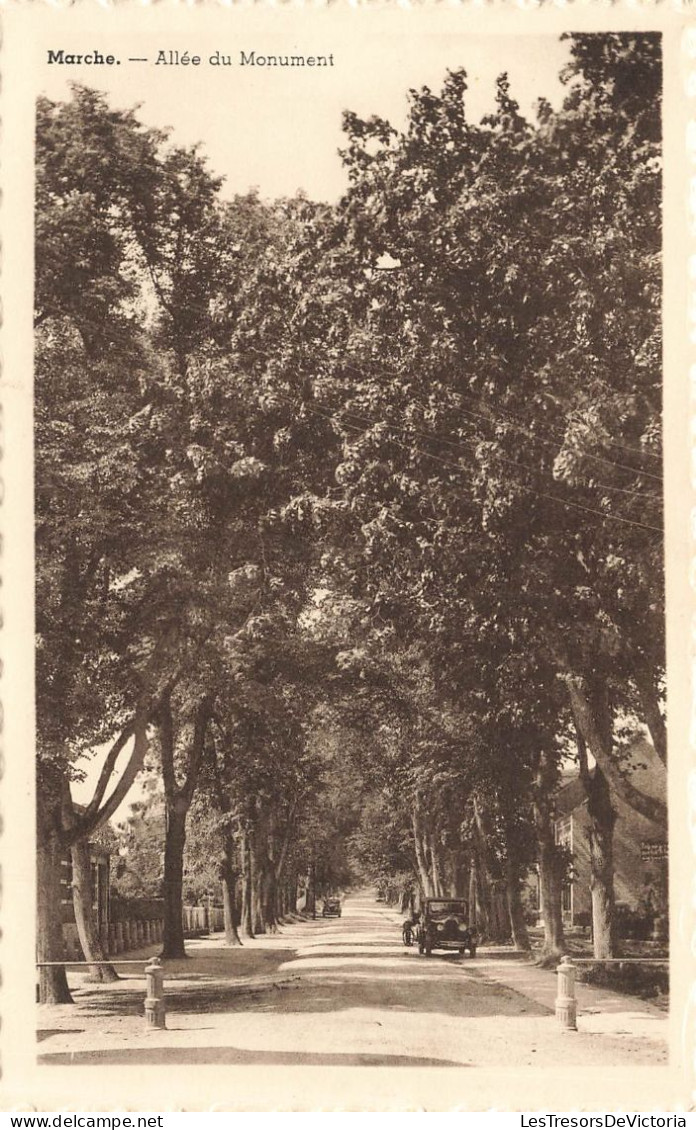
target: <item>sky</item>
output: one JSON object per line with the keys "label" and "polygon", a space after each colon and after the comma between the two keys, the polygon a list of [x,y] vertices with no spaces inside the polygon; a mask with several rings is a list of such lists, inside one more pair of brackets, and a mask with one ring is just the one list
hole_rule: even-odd
{"label": "sky", "polygon": [[[499,35],[445,34],[439,23],[437,32],[423,22],[390,26],[348,20],[339,26],[314,21],[305,32],[296,24],[222,37],[179,35],[111,39],[108,47],[124,60],[120,67],[42,66],[42,91],[52,98],[67,98],[70,80],[106,90],[112,105],[128,109],[139,102],[141,120],[149,126],[170,127],[177,143],[200,144],[214,173],[225,176],[224,194],[230,196],[256,186],[264,198],[291,195],[301,188],[313,199],[336,200],[347,183],[337,151],[342,144],[341,114],[347,108],[364,117],[377,113],[397,126],[405,124],[408,90],[425,84],[438,91],[447,70],[464,66],[469,78],[468,109],[474,122],[493,108],[496,76],[507,71],[514,96],[529,115],[541,95],[558,106],[564,94],[558,76],[568,57],[568,45],[556,35]],[[240,50],[269,54],[300,53],[334,55],[334,67],[293,69],[239,66]],[[153,65],[159,49],[199,52],[204,63],[198,67]],[[212,67],[207,61],[216,47],[233,58],[232,67]],[[93,38],[77,36],[68,44],[71,51],[94,49]],[[149,58],[149,63],[127,63],[132,55]]]}

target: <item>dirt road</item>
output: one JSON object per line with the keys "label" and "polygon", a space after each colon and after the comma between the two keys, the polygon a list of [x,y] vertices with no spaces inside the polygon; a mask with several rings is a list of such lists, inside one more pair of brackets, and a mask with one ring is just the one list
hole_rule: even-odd
{"label": "dirt road", "polygon": [[423,1067],[505,1067],[662,1065],[666,1060],[666,1015],[632,1000],[581,988],[580,1031],[561,1035],[553,1014],[554,977],[482,947],[476,959],[438,952],[428,959],[400,944],[400,916],[365,894],[346,899],[342,917],[296,923],[232,950],[213,938],[189,944],[190,960],[166,965],[167,1030],[155,1035],[146,1033],[142,1017],[144,980],[132,972],[115,986],[91,986],[72,975],[76,1005],[40,1007],[39,1061],[44,1064],[192,1064]]}

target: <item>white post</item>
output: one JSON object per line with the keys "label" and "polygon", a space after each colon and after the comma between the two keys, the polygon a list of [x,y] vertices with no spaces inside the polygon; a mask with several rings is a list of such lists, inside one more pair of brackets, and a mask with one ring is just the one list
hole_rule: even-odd
{"label": "white post", "polygon": [[145,968],[146,980],[145,1014],[146,1024],[149,1029],[166,1029],[166,1017],[164,995],[164,972],[159,958],[155,957]]}
{"label": "white post", "polygon": [[563,1030],[577,1030],[577,1003],[575,993],[575,977],[576,969],[570,957],[566,955],[561,958],[561,963],[557,968],[558,979],[557,984],[557,996],[555,1002],[555,1014]]}

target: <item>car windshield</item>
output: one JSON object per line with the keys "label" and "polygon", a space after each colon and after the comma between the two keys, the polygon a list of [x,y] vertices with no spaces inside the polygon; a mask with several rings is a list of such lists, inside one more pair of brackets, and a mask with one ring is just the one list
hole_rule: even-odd
{"label": "car windshield", "polygon": [[463,918],[467,917],[467,905],[465,901],[458,900],[433,901],[428,903],[427,914],[434,919],[443,919],[452,916]]}

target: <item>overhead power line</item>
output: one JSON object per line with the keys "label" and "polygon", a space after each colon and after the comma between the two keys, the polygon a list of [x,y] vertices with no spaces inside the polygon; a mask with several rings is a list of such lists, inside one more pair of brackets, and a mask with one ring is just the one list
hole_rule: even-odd
{"label": "overhead power line", "polygon": [[[460,437],[458,442],[436,435],[432,435],[414,428],[409,424],[408,428],[397,429],[395,425],[382,421],[377,422],[361,416],[349,409],[342,409],[342,414],[371,426],[385,426],[400,430],[402,434],[414,434],[431,441],[445,443],[456,451],[463,452],[462,443],[467,441]],[[596,483],[594,488],[617,492],[640,498],[648,498],[654,502],[662,502],[658,496],[635,489],[628,489],[608,484]],[[502,462],[515,467],[520,467],[538,473],[539,468],[529,464],[510,459],[497,453],[497,458]],[[635,474],[644,474],[640,471],[634,471]],[[473,438],[469,442],[476,442]]]}
{"label": "overhead power line", "polygon": [[[510,425],[542,445],[555,449],[557,445],[537,435],[518,415],[496,404],[493,410],[510,423]],[[473,418],[482,420],[490,425],[500,424],[500,419],[489,415],[491,407],[486,401],[469,393],[457,390],[455,395],[471,401],[485,408],[486,412],[476,413],[460,407],[458,411]],[[662,476],[646,470],[633,467],[590,452],[585,452],[585,457],[598,462],[650,478],[661,483]],[[624,445],[615,444],[612,440],[607,440],[608,445],[636,454],[643,458],[660,459],[657,455]],[[392,370],[379,368],[372,371],[379,375],[393,378],[401,375]],[[342,361],[344,369],[364,377],[365,374],[355,367]],[[552,428],[550,433],[565,441],[565,435]]]}
{"label": "overhead power line", "polygon": [[[517,484],[525,492],[537,497],[551,501],[568,508],[595,515],[601,518],[603,522],[612,521],[662,535],[662,528],[619,516],[611,512],[606,512],[569,500],[537,490],[524,484]],[[461,465],[444,459],[440,456],[409,444],[404,444],[392,438],[391,443],[411,454],[419,454],[453,470],[462,475],[466,471]],[[336,415],[325,412],[303,401],[303,407],[308,411],[331,422],[348,428],[359,434],[363,434],[363,428],[356,424],[351,424],[344,420],[340,420]],[[503,460],[517,467],[535,470],[535,468],[509,460]],[[296,407],[295,401],[276,392],[279,397],[289,404]],[[393,426],[381,421],[374,421],[372,426],[385,426],[390,428]]]}
{"label": "overhead power line", "polygon": [[[357,432],[361,432],[365,426],[374,427],[386,427],[402,435],[415,434],[430,441],[443,442],[463,453],[462,438],[454,441],[445,437],[428,435],[409,425],[409,430],[383,420],[377,420],[361,416],[349,409],[341,409],[341,416],[327,413],[303,401],[303,408],[336,424],[348,427]],[[611,520],[662,535],[662,528],[595,508],[540,491],[524,484],[518,483],[521,489],[538,497],[553,501],[563,506],[599,516],[603,521]],[[463,474],[462,467],[435,454],[416,447],[411,442],[407,445],[392,439],[393,443],[408,452],[417,453]],[[595,488],[619,492],[633,497],[650,499],[654,503],[662,502],[657,496],[606,484],[596,484]],[[538,475],[540,467],[510,459],[497,452],[496,459],[516,469],[526,469]],[[652,478],[658,478],[644,471],[605,461],[610,465],[625,469],[636,475],[648,475]],[[254,347],[248,347],[250,351],[267,360],[271,359],[271,355]],[[294,402],[276,391],[277,395],[296,408]],[[360,426],[346,422],[345,416],[359,422]],[[482,417],[489,425],[497,422],[489,417]],[[530,433],[533,439],[539,438]]]}
{"label": "overhead power line", "polygon": [[[540,444],[553,450],[557,450],[557,445],[549,440],[542,438],[515,414],[508,409],[494,406],[500,417],[491,414],[491,406],[484,401],[458,389],[456,395],[472,401],[485,409],[481,414],[459,407],[459,411],[475,420],[480,420],[492,427],[501,424],[500,415],[514,428],[529,438]],[[594,462],[648,478],[662,485],[662,476],[651,471],[621,463],[585,450],[584,457]],[[372,366],[371,370],[372,374],[390,378],[401,377],[395,371]],[[644,458],[660,459],[656,454],[625,446],[622,449],[639,455]],[[341,359],[343,369],[362,377],[366,376],[363,371]],[[253,346],[247,346],[248,350],[268,360],[272,359],[272,355]],[[457,441],[444,437],[438,437],[440,441],[455,448],[462,442],[462,437],[457,437]],[[565,440],[567,436],[551,428],[549,434],[554,434],[560,439]],[[409,425],[415,434],[420,434],[429,439],[434,438],[426,433],[418,433],[418,430]],[[610,446],[622,447],[607,440]]]}

